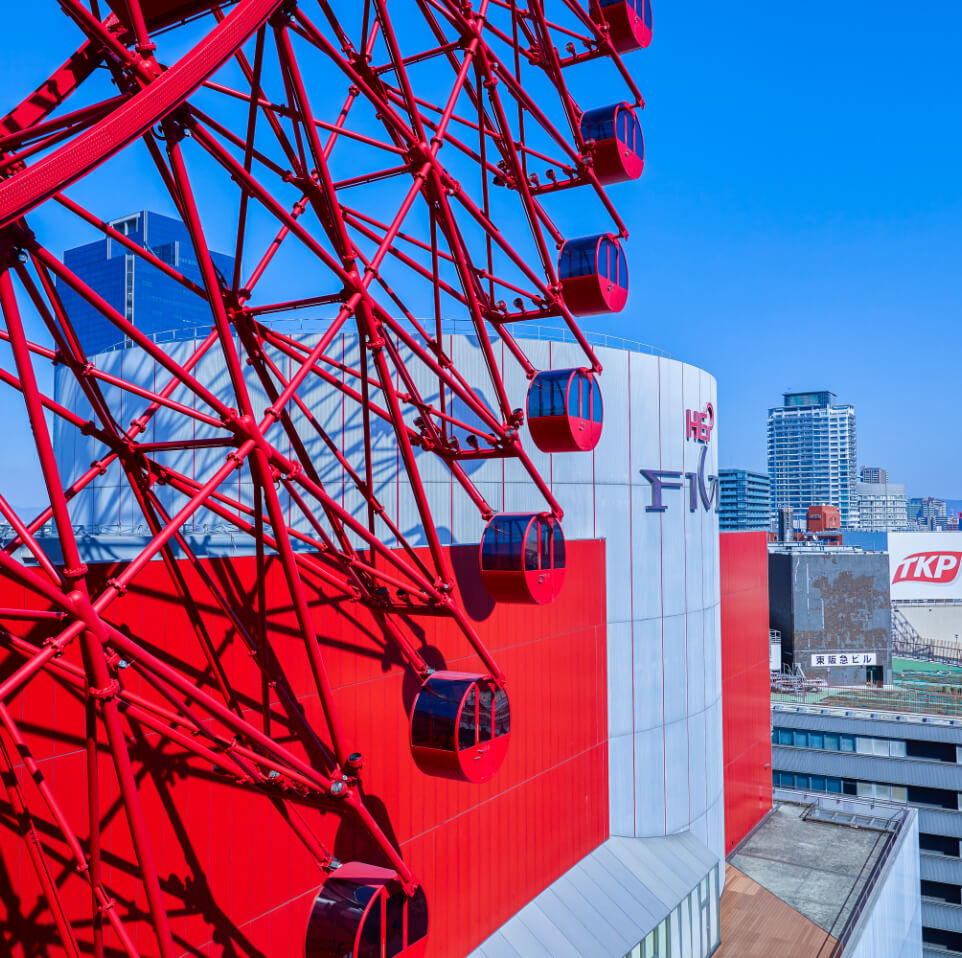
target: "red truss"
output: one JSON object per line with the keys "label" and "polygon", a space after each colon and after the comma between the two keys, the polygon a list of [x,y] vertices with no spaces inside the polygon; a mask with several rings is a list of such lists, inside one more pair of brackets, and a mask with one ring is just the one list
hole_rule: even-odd
{"label": "red truss", "polygon": [[[644,104],[618,53],[648,44],[651,18],[649,3],[562,0],[392,0],[237,0],[108,0],[58,0],[84,42],[47,81],[0,120],[0,293],[6,350],[0,380],[22,398],[49,504],[37,515],[22,515],[1,495],[0,512],[12,531],[0,553],[0,576],[26,590],[31,609],[0,608],[0,644],[9,657],[0,690],[0,767],[10,814],[15,816],[65,954],[136,953],[131,902],[118,901],[104,875],[102,836],[107,810],[97,788],[106,762],[113,771],[144,897],[157,954],[173,957],[189,945],[173,936],[137,783],[138,743],[146,734],[276,808],[322,869],[308,940],[317,955],[336,931],[355,950],[363,932],[335,927],[360,887],[386,918],[396,907],[412,937],[424,909],[418,881],[365,807],[351,731],[339,719],[309,602],[319,591],[362,604],[423,685],[411,728],[418,762],[428,774],[469,777],[462,749],[485,753],[484,776],[494,773],[507,745],[510,718],[504,676],[453,596],[453,578],[420,475],[425,460],[436,456],[486,521],[498,519],[469,474],[472,460],[517,459],[545,501],[542,514],[506,518],[486,536],[481,561],[502,599],[547,602],[523,583],[532,568],[563,576],[562,510],[521,444],[522,402],[507,395],[494,350],[498,339],[531,381],[539,374],[514,336],[519,323],[550,319],[569,330],[584,352],[584,367],[561,375],[556,409],[546,379],[537,385],[544,449],[591,449],[601,431],[600,364],[571,315],[588,307],[565,299],[565,289],[592,289],[591,311],[621,308],[628,289],[621,243],[628,234],[603,186],[640,175],[645,153],[635,111]],[[180,284],[206,306],[211,324],[186,361],[177,361],[59,260],[44,237],[82,225]],[[250,539],[259,577],[270,559],[279,563],[324,721],[318,728],[299,707],[289,671],[270,645],[258,593],[240,600],[198,557],[185,530],[199,519],[218,521]],[[42,773],[13,706],[42,675],[83,700],[88,821],[71,822]],[[71,502],[109,469],[122,475],[148,533],[146,544],[106,579],[87,565],[71,520]],[[201,676],[160,653],[156,635],[116,627],[110,611],[155,557],[166,565],[207,666]],[[142,192],[161,191],[190,234],[202,281],[197,282],[113,225],[112,169],[136,161]],[[86,301],[159,371],[151,385],[98,368],[63,303],[65,288]],[[421,615],[450,615],[477,653],[477,673],[433,672],[407,625]],[[375,429],[388,430],[420,520],[414,534],[402,531],[377,499]],[[352,816],[382,850],[382,866],[341,865],[318,839],[313,817],[335,809]],[[205,624],[204,606],[219,609],[265,682],[263,701],[245,696]],[[364,442],[347,454],[304,397],[319,384],[356,407]],[[483,390],[457,369],[444,347],[442,327],[452,316],[469,323],[488,370]],[[97,460],[78,474],[56,460],[49,422],[99,444]],[[42,391],[52,363],[72,377],[92,415],[67,407]],[[608,69],[605,102],[577,105],[566,81],[585,70]],[[286,334],[269,316],[326,312],[317,342]],[[228,209],[236,269],[223,277],[207,250]],[[42,819],[68,851],[72,872],[62,880],[36,824]],[[574,186],[587,213],[574,238],[558,228]],[[147,441],[159,420],[189,424],[203,438]],[[197,370],[215,354],[228,375],[229,389],[217,391]],[[180,468],[175,454],[203,451],[213,465],[201,477]],[[331,347],[347,329],[358,338],[358,362],[346,363]],[[366,503],[354,513],[329,489],[334,474]],[[58,560],[50,559],[39,534],[49,523],[59,542]],[[323,448],[323,463],[302,438],[304,424]],[[70,883],[88,886],[80,912]],[[278,702],[287,716],[282,729],[271,713]],[[238,471],[254,492],[238,493]],[[254,385],[270,404],[255,408]],[[542,557],[529,566],[525,543]]]}

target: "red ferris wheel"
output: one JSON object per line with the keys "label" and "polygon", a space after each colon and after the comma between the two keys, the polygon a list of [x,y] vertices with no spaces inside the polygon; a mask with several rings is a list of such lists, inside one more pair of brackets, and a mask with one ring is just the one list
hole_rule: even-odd
{"label": "red ferris wheel", "polygon": [[[0,122],[0,294],[5,352],[0,378],[22,401],[48,506],[28,516],[0,495],[8,536],[0,552],[0,576],[24,591],[24,607],[0,608],[0,646],[9,658],[0,686],[0,773],[55,930],[50,947],[68,953],[180,954],[165,907],[136,775],[138,737],[149,735],[275,806],[326,875],[309,920],[307,955],[422,954],[427,937],[427,902],[415,876],[364,805],[360,758],[339,718],[309,600],[318,589],[362,604],[421,684],[410,715],[411,753],[425,774],[478,782],[494,776],[510,741],[510,709],[504,676],[455,598],[452,569],[423,485],[425,462],[444,468],[487,523],[479,552],[481,580],[495,601],[545,603],[558,594],[564,575],[563,511],[525,450],[522,430],[545,453],[594,449],[602,429],[601,368],[575,317],[620,311],[627,300],[626,230],[605,188],[640,176],[644,163],[639,93],[620,57],[651,42],[650,0],[236,0],[57,0],[78,38],[76,51]],[[166,349],[50,251],[55,235],[82,227],[175,282],[204,306],[210,325],[186,355]],[[242,600],[211,573],[185,531],[202,514],[249,540],[259,578],[270,556],[279,565],[324,725],[306,719],[283,660],[270,645],[256,591]],[[43,675],[82,699],[88,822],[75,822],[44,775],[13,702]],[[147,533],[145,542],[106,579],[88,566],[72,522],[71,505],[108,469],[122,477]],[[118,627],[111,611],[154,559],[163,563],[193,626],[189,638],[205,661],[199,674],[159,651],[155,636]],[[190,234],[196,273],[133,238],[115,219],[114,172],[132,169],[145,193],[164,197]],[[154,941],[136,943],[106,874],[100,832],[105,810],[97,787],[107,765],[115,779]],[[147,383],[97,363],[65,304],[67,293],[86,303],[159,372]],[[408,622],[437,614],[452,617],[477,655],[474,673],[432,669],[411,637]],[[472,478],[474,464],[515,459],[545,502],[537,513],[497,513]],[[390,868],[338,861],[316,836],[312,813],[338,807],[372,837]],[[567,328],[585,354],[579,368],[538,371],[522,349],[524,324],[541,319]],[[377,497],[378,437],[388,436],[417,515],[417,539],[400,527]],[[201,606],[225,616],[271,695],[252,704],[214,643]],[[318,385],[352,404],[363,440],[347,451],[307,397]],[[443,335],[453,317],[476,339],[484,363],[484,390],[453,362]],[[75,474],[54,458],[53,421],[97,443],[98,456]],[[34,824],[41,818],[56,832],[86,898],[65,891]],[[330,317],[312,340],[289,334],[273,318],[320,310]],[[530,380],[524,409],[505,389],[495,343]],[[51,364],[71,378],[89,416],[45,392]],[[233,243],[234,273],[225,276],[208,251],[215,236]],[[585,220],[576,236],[562,231],[576,190]],[[217,389],[198,371],[214,355],[225,375]],[[349,362],[331,346],[348,329],[358,344]],[[331,477],[353,489],[358,509],[331,491]],[[203,453],[204,471],[180,469],[181,456]],[[287,709],[282,736],[270,715],[272,701]],[[55,561],[40,539],[52,528],[60,551]]]}

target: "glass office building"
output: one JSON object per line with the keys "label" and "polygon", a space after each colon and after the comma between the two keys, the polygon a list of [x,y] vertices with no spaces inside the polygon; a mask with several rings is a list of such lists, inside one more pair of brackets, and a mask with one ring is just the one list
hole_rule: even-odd
{"label": "glass office building", "polygon": [[771,483],[771,509],[774,516],[780,507],[792,507],[796,524],[804,524],[809,505],[832,505],[839,509],[842,528],[858,528],[856,430],[855,407],[850,404],[838,404],[834,393],[826,391],[784,394],[784,405],[768,409],[768,470]]}
{"label": "glass office building", "polygon": [[[136,327],[150,337],[169,341],[189,337],[197,327],[211,327],[212,319],[204,300],[111,238],[104,239],[64,251],[64,264]],[[188,231],[181,221],[152,211],[141,211],[113,221],[110,225],[197,284],[202,284],[201,275]],[[124,343],[124,334],[70,287],[58,282],[58,290],[86,354],[91,355]],[[225,283],[229,284],[234,268],[234,257],[212,251],[212,258]]]}
{"label": "glass office building", "polygon": [[720,504],[719,509],[720,530],[727,531],[762,530],[770,530],[771,498],[770,480],[768,476],[739,469],[719,469]]}

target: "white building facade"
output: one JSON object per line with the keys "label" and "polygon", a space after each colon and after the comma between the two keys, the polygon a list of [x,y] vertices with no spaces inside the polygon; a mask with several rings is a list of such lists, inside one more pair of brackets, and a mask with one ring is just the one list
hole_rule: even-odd
{"label": "white building facade", "polygon": [[866,531],[900,531],[908,528],[907,506],[904,485],[885,482],[869,482],[861,481],[856,483],[856,492],[858,504],[859,528]]}
{"label": "white building facade", "polygon": [[859,521],[856,493],[857,469],[855,407],[850,404],[838,404],[834,392],[785,393],[783,405],[768,409],[768,473],[771,481],[772,515],[781,507],[792,507],[796,524],[804,524],[809,505],[832,505],[838,508],[843,528],[857,528]]}

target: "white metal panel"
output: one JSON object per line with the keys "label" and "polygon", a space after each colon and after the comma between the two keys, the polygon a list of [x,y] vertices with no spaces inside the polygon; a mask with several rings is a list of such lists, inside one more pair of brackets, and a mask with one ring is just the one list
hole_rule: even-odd
{"label": "white metal panel", "polygon": [[[648,619],[634,622],[632,629],[634,636],[634,687],[633,691],[635,728],[641,730],[661,727],[664,719],[664,687],[666,680],[662,656],[662,623],[660,619]],[[609,674],[609,699],[621,689],[612,689],[612,678]]]}
{"label": "white metal panel", "polygon": [[[632,664],[633,657],[631,627],[629,623],[623,622],[609,624],[607,631],[607,671],[609,692],[608,701],[608,733],[611,737],[630,734],[633,726],[632,715],[632,684],[635,679]],[[638,698],[644,698],[643,694]]]}
{"label": "white metal panel", "polygon": [[667,807],[665,830],[669,834],[687,829],[691,819],[689,760],[689,721],[687,716],[665,726],[665,753],[666,759],[665,788]]}

